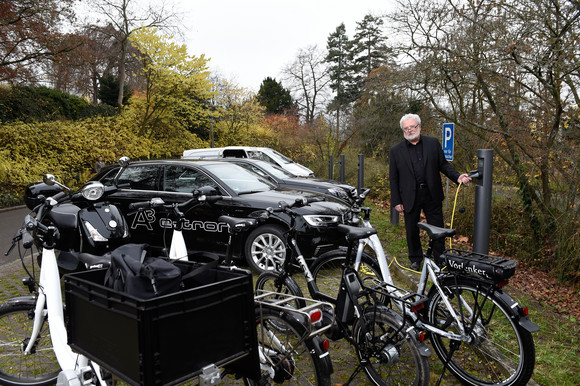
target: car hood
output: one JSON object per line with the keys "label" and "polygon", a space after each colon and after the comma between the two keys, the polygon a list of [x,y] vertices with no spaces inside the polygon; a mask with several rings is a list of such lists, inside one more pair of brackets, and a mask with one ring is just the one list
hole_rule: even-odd
{"label": "car hood", "polygon": [[306,197],[324,197],[325,201],[312,203],[308,206],[304,207],[303,209],[311,208],[313,212],[321,214],[342,214],[349,211],[350,207],[346,205],[340,200],[333,196],[320,194],[294,189],[277,189],[268,191],[256,192],[249,194],[243,194],[239,196],[245,200],[254,200],[257,202],[275,202],[284,201],[288,204],[294,203],[297,198]]}
{"label": "car hood", "polygon": [[307,185],[311,185],[314,183],[330,188],[341,188],[345,190],[350,191],[355,188],[353,186],[335,181],[327,179],[316,178],[300,177],[296,177],[294,178],[288,178],[284,180],[294,185],[298,185],[302,184]]}
{"label": "car hood", "polygon": [[313,175],[313,171],[304,166],[296,163],[292,163],[290,164],[286,164],[282,167],[293,174],[297,175],[298,176],[308,176]]}

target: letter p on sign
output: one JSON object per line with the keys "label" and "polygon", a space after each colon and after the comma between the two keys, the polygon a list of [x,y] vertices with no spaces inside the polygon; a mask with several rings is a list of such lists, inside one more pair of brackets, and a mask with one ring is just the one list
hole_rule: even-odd
{"label": "letter p on sign", "polygon": [[454,123],[443,123],[443,144],[442,146],[445,157],[447,161],[453,161],[454,139]]}

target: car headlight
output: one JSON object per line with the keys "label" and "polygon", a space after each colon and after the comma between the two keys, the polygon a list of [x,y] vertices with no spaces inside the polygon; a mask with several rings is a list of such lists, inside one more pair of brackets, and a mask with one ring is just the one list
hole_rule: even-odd
{"label": "car headlight", "polygon": [[308,224],[312,226],[319,227],[327,226],[337,224],[339,220],[339,216],[333,215],[304,215],[303,217]]}
{"label": "car headlight", "polygon": [[93,201],[99,199],[103,196],[105,188],[103,184],[99,182],[95,181],[89,183],[83,187],[81,193],[85,199]]}

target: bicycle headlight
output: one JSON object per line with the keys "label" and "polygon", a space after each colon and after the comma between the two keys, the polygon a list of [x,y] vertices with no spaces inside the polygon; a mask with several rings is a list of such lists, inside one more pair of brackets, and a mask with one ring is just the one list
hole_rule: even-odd
{"label": "bicycle headlight", "polygon": [[91,224],[87,221],[85,221],[85,225],[91,239],[97,242],[104,242],[108,241],[108,239],[102,236],[96,228]]}
{"label": "bicycle headlight", "polygon": [[303,217],[308,224],[315,227],[320,227],[332,225],[337,224],[339,220],[339,216],[335,215],[304,215]]}
{"label": "bicycle headlight", "polygon": [[99,199],[103,196],[105,188],[103,184],[101,182],[93,181],[83,187],[81,194],[88,200],[94,201]]}

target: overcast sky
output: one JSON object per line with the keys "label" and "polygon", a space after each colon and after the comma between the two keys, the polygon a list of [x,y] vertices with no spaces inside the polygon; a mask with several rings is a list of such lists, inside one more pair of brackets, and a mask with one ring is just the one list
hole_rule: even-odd
{"label": "overcast sky", "polygon": [[253,91],[257,91],[263,79],[269,76],[281,81],[280,74],[283,68],[295,59],[299,50],[315,44],[325,49],[328,36],[335,31],[337,26],[344,22],[349,39],[353,37],[356,23],[362,20],[366,14],[380,15],[393,8],[394,1],[390,0],[203,0],[175,0],[184,11],[183,20],[186,28],[185,37],[189,53],[193,55],[205,54],[210,59],[210,69],[225,78]]}

